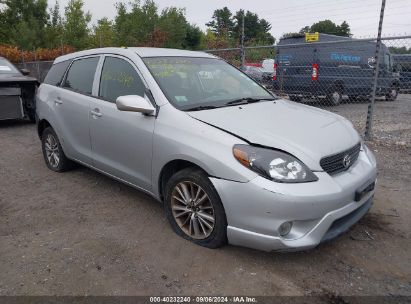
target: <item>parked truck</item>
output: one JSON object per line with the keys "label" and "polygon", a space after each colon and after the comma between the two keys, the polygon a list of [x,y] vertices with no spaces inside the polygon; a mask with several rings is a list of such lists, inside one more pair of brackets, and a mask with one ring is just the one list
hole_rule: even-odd
{"label": "parked truck", "polygon": [[[349,99],[353,100],[369,98],[371,94],[375,61],[376,42],[363,41],[346,37],[317,33],[316,39],[309,39],[304,35],[297,35],[280,40],[276,57],[274,84],[274,89],[289,96],[291,100],[298,101],[304,98],[312,98],[325,97],[331,105],[337,105],[341,103],[344,95],[348,95]],[[380,69],[377,88],[377,96],[385,96],[387,100],[394,101],[397,97],[400,84],[398,73],[394,70],[393,59],[387,47],[382,43]]]}

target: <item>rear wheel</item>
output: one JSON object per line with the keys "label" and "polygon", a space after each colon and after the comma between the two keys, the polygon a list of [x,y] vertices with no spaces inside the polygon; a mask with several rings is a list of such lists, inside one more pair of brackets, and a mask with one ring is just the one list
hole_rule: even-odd
{"label": "rear wheel", "polygon": [[211,182],[205,173],[198,169],[188,168],[178,172],[170,178],[166,186],[164,207],[166,215],[173,229],[178,235],[199,245],[210,248],[218,248],[225,244],[227,240],[226,232],[227,228],[227,223],[224,209],[218,194]]}
{"label": "rear wheel", "polygon": [[48,168],[55,172],[63,172],[68,170],[72,168],[72,163],[65,155],[58,138],[54,130],[50,126],[43,131],[42,136],[42,147],[44,159]]}
{"label": "rear wheel", "polygon": [[342,91],[341,87],[337,86],[333,86],[327,95],[327,101],[328,101],[330,105],[335,106],[339,105],[342,101]]}
{"label": "rear wheel", "polygon": [[396,86],[392,86],[389,91],[386,95],[386,97],[385,95],[387,101],[395,101],[397,99],[398,95],[398,87]]}

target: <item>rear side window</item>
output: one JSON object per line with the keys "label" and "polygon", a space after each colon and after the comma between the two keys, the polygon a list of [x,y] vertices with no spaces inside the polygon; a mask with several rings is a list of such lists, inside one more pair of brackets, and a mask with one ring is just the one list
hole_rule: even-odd
{"label": "rear side window", "polygon": [[47,74],[46,78],[44,79],[44,83],[55,86],[59,86],[61,83],[63,79],[65,73],[71,61],[67,61],[61,62],[53,65]]}
{"label": "rear side window", "polygon": [[119,96],[134,95],[144,96],[145,90],[145,86],[135,68],[128,62],[122,59],[114,57],[106,57],[101,75],[99,97],[110,102],[115,102]]}
{"label": "rear side window", "polygon": [[69,70],[64,84],[63,86],[78,92],[90,95],[92,94],[92,90],[96,69],[99,61],[99,57],[93,57],[91,58],[81,59],[74,61]]}

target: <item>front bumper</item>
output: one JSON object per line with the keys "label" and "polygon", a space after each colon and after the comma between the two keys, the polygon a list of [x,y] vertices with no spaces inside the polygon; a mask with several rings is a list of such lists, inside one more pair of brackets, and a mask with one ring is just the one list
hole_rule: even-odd
{"label": "front bumper", "polygon": [[[374,190],[370,191],[359,201],[355,201],[355,193],[362,185],[375,181],[377,173],[375,159],[369,149],[361,150],[358,160],[349,170],[332,177],[325,172],[315,172],[319,179],[317,182],[297,184],[276,183],[261,177],[256,178],[246,183],[241,183],[213,178],[211,179],[220,196],[225,209],[228,223],[227,232],[228,240],[230,244],[248,247],[266,251],[295,251],[313,248],[323,241],[329,240],[336,237],[345,231],[360,219],[371,207]],[[293,226],[289,234],[281,238],[278,232],[280,225],[287,221],[293,221]]]}

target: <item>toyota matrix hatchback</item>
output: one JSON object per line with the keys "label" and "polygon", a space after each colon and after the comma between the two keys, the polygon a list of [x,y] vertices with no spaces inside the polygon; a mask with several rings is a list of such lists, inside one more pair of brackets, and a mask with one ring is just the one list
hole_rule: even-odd
{"label": "toyota matrix hatchback", "polygon": [[199,245],[215,248],[227,243],[265,250],[300,250],[314,247],[339,235],[359,220],[371,208],[377,171],[375,158],[347,119],[329,112],[277,98],[242,72],[217,57],[205,53],[168,49],[144,48],[106,48],[75,53],[57,58],[44,83],[39,88],[37,98],[38,132],[41,139],[44,157],[47,167],[56,172],[68,170],[75,161],[147,193],[163,203],[165,212],[173,230],[179,235]]}

